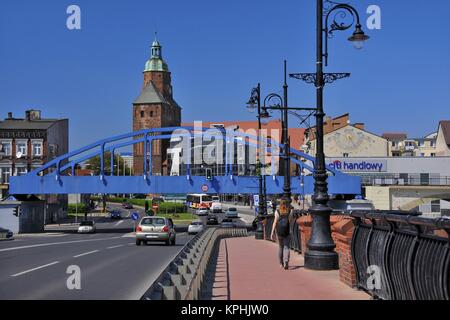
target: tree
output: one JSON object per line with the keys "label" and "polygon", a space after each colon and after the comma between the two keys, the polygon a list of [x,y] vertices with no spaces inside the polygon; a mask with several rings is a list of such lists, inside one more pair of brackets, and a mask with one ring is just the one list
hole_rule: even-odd
{"label": "tree", "polygon": [[[114,156],[114,175],[118,175],[122,176],[126,175],[130,175],[131,169],[127,165],[124,160],[120,155],[116,154]],[[96,156],[86,161],[86,168],[93,170],[95,175],[100,175],[101,164],[100,160],[100,156]],[[104,175],[111,175],[111,152],[105,152],[104,157]],[[119,168],[116,166],[119,159]]]}

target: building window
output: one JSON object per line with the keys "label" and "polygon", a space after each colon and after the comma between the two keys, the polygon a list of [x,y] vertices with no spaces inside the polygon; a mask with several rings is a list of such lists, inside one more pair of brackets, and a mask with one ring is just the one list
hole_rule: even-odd
{"label": "building window", "polygon": [[435,143],[437,143],[433,140],[431,141],[430,142],[430,147],[435,147]]}
{"label": "building window", "polygon": [[33,156],[42,156],[42,143],[38,142],[33,142],[32,147]]}
{"label": "building window", "polygon": [[425,153],[420,153],[420,155],[421,157],[425,157]]}
{"label": "building window", "polygon": [[392,141],[392,147],[396,147],[397,143],[394,141]]}
{"label": "building window", "polygon": [[27,168],[25,167],[16,167],[16,176],[26,175],[27,173]]}
{"label": "building window", "polygon": [[141,110],[140,115],[142,119],[145,115],[145,112],[143,111],[142,112]]}
{"label": "building window", "polygon": [[19,152],[22,156],[26,156],[27,154],[27,142],[25,141],[18,141],[16,144],[16,150],[18,154]]}
{"label": "building window", "polygon": [[12,143],[9,141],[4,141],[0,142],[0,153],[6,156],[11,156],[12,152]]}
{"label": "building window", "polygon": [[154,113],[153,111],[150,111],[150,117],[153,117]]}
{"label": "building window", "polygon": [[347,153],[343,153],[343,157],[346,158],[350,157],[349,156],[349,154]]}
{"label": "building window", "polygon": [[0,170],[0,183],[3,184],[9,184],[9,179],[11,175],[11,168],[9,167],[1,167]]}
{"label": "building window", "polygon": [[432,157],[436,157],[436,153],[431,153],[430,156]]}

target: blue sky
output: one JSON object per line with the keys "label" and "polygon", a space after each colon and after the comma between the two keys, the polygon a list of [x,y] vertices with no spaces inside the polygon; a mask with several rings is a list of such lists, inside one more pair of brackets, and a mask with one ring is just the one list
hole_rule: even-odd
{"label": "blue sky", "polygon": [[[313,72],[315,65],[315,0],[234,0],[220,1],[194,0],[188,1],[162,0],[96,0],[48,1],[2,0],[0,7],[0,117],[4,118],[9,110],[21,116],[28,107],[42,109],[45,117],[70,117],[70,141],[72,149],[105,137],[131,131],[131,107],[141,88],[143,67],[150,54],[150,46],[156,29],[163,47],[163,54],[172,72],[175,99],[183,108],[183,121],[201,120],[209,121],[254,119],[255,115],[248,112],[244,108],[252,87],[261,81],[264,93],[282,91],[282,60],[288,59],[289,72]],[[405,131],[411,136],[422,136],[436,130],[439,119],[450,119],[450,51],[450,1],[432,0],[426,2],[399,0],[348,0],[361,11],[364,21],[366,8],[373,3],[382,8],[382,30],[366,30],[372,39],[361,52],[356,50],[345,40],[352,32],[338,33],[330,42],[330,63],[327,72],[352,72],[352,77],[329,86],[325,92],[325,111],[332,116],[350,112],[352,122],[365,122],[367,130],[379,134],[388,131]],[[290,105],[295,106],[315,106],[315,87],[290,79]],[[69,31],[66,27],[66,8],[71,4],[80,5],[82,12],[82,31]]]}

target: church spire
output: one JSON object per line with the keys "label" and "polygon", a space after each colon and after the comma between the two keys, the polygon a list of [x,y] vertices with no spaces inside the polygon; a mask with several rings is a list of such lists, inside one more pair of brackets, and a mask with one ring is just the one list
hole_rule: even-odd
{"label": "church spire", "polygon": [[151,71],[169,71],[168,68],[167,64],[165,62],[162,57],[162,47],[160,43],[157,38],[157,34],[155,31],[155,38],[151,46],[151,57],[146,63],[144,72]]}

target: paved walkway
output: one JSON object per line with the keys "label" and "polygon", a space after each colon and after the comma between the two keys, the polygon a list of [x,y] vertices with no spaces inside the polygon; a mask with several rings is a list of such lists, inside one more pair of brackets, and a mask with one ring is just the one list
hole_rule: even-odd
{"label": "paved walkway", "polygon": [[224,239],[220,243],[212,293],[212,300],[338,300],[367,300],[371,299],[366,293],[352,289],[339,281],[338,271],[313,271],[304,269],[303,257],[297,253],[291,252],[290,270],[281,269],[277,260],[278,245],[269,241],[255,240],[253,236],[246,238],[238,238]]}

